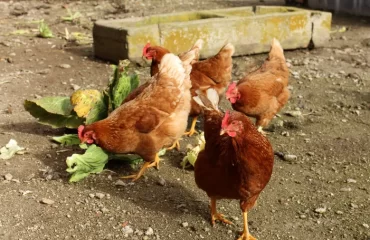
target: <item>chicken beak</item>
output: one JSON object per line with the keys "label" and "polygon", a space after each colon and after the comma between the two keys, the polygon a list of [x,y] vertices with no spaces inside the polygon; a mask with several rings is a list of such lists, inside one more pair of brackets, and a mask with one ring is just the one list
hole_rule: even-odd
{"label": "chicken beak", "polygon": [[225,134],[226,131],[223,129],[221,129],[220,134],[221,135]]}

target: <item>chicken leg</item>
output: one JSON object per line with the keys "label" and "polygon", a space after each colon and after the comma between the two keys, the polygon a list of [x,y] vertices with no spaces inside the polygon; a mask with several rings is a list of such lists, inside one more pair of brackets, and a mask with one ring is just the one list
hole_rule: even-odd
{"label": "chicken leg", "polygon": [[199,132],[195,130],[195,127],[198,116],[195,116],[192,121],[191,127],[189,131],[184,133],[184,135],[186,135],[190,137],[191,136],[195,133],[199,134],[197,133]]}
{"label": "chicken leg", "polygon": [[180,145],[179,140],[182,140],[180,139],[179,139],[175,141],[172,146],[166,149],[167,150],[171,150],[175,148],[179,151],[180,151]]}
{"label": "chicken leg", "polygon": [[268,133],[264,131],[262,126],[258,126],[257,131],[259,132],[264,136],[268,135]]}
{"label": "chicken leg", "polygon": [[247,211],[246,211],[244,212],[243,212],[244,228],[244,230],[242,234],[238,239],[239,240],[257,240],[256,238],[251,235],[250,236],[248,225]]}
{"label": "chicken leg", "polygon": [[161,160],[158,155],[158,152],[155,156],[155,160],[154,161],[150,163],[151,162],[145,162],[141,169],[140,170],[137,174],[121,177],[121,178],[126,179],[132,179],[132,181],[136,181],[137,180],[143,175],[147,168],[153,167],[155,166],[158,170],[159,168],[159,161]]}
{"label": "chicken leg", "polygon": [[218,220],[227,224],[233,224],[232,222],[226,219],[225,219],[223,214],[217,213],[216,204],[216,199],[211,197],[211,222],[213,227],[215,225],[215,221]]}

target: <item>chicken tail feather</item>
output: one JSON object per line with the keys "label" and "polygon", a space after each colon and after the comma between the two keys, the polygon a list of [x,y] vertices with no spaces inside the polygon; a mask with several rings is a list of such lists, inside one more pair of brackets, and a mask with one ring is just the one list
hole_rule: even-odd
{"label": "chicken tail feather", "polygon": [[187,53],[185,58],[184,58],[182,62],[179,57],[171,53],[165,54],[161,61],[161,63],[159,67],[159,74],[165,74],[172,78],[177,80],[180,85],[181,85],[184,80],[188,78],[191,70],[191,67],[190,62],[194,59],[195,55],[193,51],[191,51]]}
{"label": "chicken tail feather", "polygon": [[279,41],[275,38],[273,38],[271,46],[271,49],[269,54],[269,58],[278,58],[284,60],[285,60],[284,53],[284,51]]}
{"label": "chicken tail feather", "polygon": [[219,53],[224,54],[228,54],[226,55],[231,56],[233,55],[235,51],[235,47],[232,45],[234,44],[228,43],[222,47]]}
{"label": "chicken tail feather", "polygon": [[198,96],[193,97],[194,101],[198,103],[201,106],[209,110],[213,109],[218,111],[218,108],[219,96],[216,90],[212,88],[208,88],[206,92],[206,95],[204,95],[204,93],[199,90],[196,91],[197,95]]}

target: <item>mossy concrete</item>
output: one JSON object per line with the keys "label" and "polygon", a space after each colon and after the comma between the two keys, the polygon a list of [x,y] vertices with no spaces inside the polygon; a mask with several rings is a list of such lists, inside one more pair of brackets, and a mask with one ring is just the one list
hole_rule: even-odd
{"label": "mossy concrete", "polygon": [[100,58],[116,62],[121,59],[129,59],[135,61],[140,61],[143,47],[149,40],[152,45],[160,45],[175,53],[183,52],[190,48],[197,39],[203,39],[205,43],[201,53],[201,58],[211,57],[228,41],[235,45],[235,56],[260,53],[269,51],[271,39],[275,37],[280,41],[284,49],[307,48],[312,40],[315,47],[324,46],[330,37],[331,19],[331,13],[318,11],[312,11],[290,7],[278,7],[258,6],[256,7],[246,7],[188,12],[148,16],[148,17],[124,19],[120,20],[100,20],[95,23],[93,31],[95,55]]}

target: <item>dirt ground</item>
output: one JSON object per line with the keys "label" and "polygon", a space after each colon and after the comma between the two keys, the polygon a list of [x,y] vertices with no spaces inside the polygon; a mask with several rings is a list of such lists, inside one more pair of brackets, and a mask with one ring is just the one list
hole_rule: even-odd
{"label": "dirt ground", "polygon": [[[102,18],[119,18],[194,9],[204,9],[242,6],[247,1],[131,1],[93,1],[64,3],[57,1],[0,2],[0,148],[12,138],[18,141],[19,145],[26,148],[26,153],[7,160],[0,160],[0,240],[82,239],[236,239],[242,228],[242,215],[237,201],[225,200],[219,202],[218,209],[235,223],[232,227],[217,223],[215,228],[211,227],[209,219],[208,199],[205,193],[196,187],[192,170],[184,170],[179,166],[189,139],[183,139],[181,152],[171,151],[165,155],[159,171],[152,169],[141,179],[133,184],[127,181],[125,186],[114,185],[120,177],[136,170],[121,162],[110,162],[103,173],[91,176],[75,184],[68,183],[65,159],[77,150],[70,148],[63,148],[51,142],[51,137],[64,134],[64,129],[56,130],[38,123],[23,107],[24,100],[57,95],[68,96],[78,87],[103,89],[107,84],[111,71],[109,63],[94,58],[91,44],[81,45],[65,39],[65,27],[70,32],[81,32],[91,41],[92,21]],[[306,240],[347,239],[370,240],[370,159],[369,155],[370,137],[370,18],[334,16],[332,30],[347,28],[344,32],[333,32],[327,47],[318,49],[286,51],[286,57],[291,66],[290,84],[292,96],[288,104],[271,124],[269,138],[277,152],[297,156],[289,161],[276,157],[272,179],[260,197],[258,205],[249,215],[250,231],[259,239],[291,239]],[[234,58],[233,78],[237,80],[249,71],[263,62],[266,54]],[[56,37],[49,39],[35,37],[37,26],[33,21],[44,19],[49,25]],[[59,19],[66,14],[66,5],[74,12],[79,11],[83,16],[75,23],[63,22]],[[149,67],[137,67],[143,82],[149,77]],[[298,110],[303,113],[303,117],[294,117],[283,114],[289,110]],[[54,200],[53,205],[39,203],[44,198]],[[5,174],[11,174],[11,180],[5,180]],[[229,104],[223,101],[223,108],[230,108]]]}

